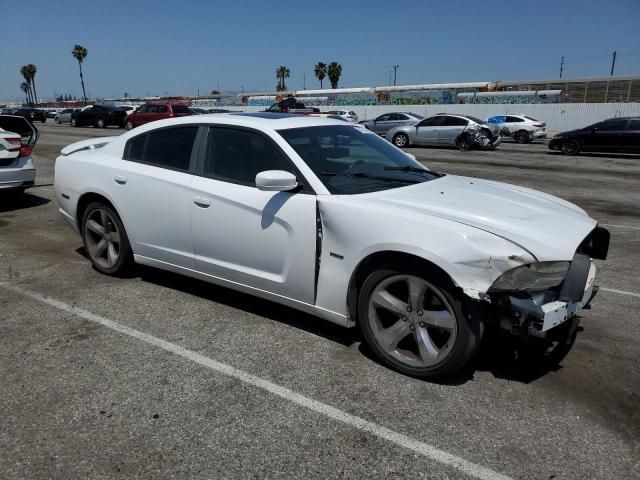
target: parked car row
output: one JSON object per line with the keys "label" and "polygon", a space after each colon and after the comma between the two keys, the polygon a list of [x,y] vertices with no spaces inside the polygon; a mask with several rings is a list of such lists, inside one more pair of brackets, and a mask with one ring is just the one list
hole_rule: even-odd
{"label": "parked car row", "polygon": [[0,114],[4,115],[19,116],[23,117],[27,119],[31,122],[39,121],[40,122],[45,123],[47,118],[45,111],[41,109],[31,108],[10,108],[6,109],[1,109]]}

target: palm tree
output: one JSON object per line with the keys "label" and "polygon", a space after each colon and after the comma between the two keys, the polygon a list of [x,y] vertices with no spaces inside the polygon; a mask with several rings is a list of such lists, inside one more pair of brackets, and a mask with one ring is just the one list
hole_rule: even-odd
{"label": "palm tree", "polygon": [[32,92],[31,83],[30,73],[27,65],[20,67],[20,72],[24,79],[28,87],[27,96],[27,104],[30,104],[29,105],[33,103],[33,96]]}
{"label": "palm tree", "polygon": [[78,44],[76,44],[71,52],[73,56],[79,63],[80,75],[81,82],[83,93],[83,99],[86,104],[87,100],[84,82],[82,68],[82,64],[87,56],[88,52],[86,48]]}
{"label": "palm tree", "polygon": [[26,67],[29,76],[31,87],[33,91],[33,95],[34,103],[37,103],[38,99],[36,91],[35,82],[35,76],[37,72],[37,67],[33,64],[27,64]]}
{"label": "palm tree", "polygon": [[338,84],[340,77],[342,73],[342,67],[339,63],[335,62],[331,62],[328,67],[327,72],[329,78],[331,83],[332,88],[334,89],[338,88]]}
{"label": "palm tree", "polygon": [[314,69],[314,73],[316,77],[320,82],[321,90],[323,87],[323,80],[326,76],[327,72],[327,66],[324,62],[319,62],[315,65]]}
{"label": "palm tree", "polygon": [[286,89],[285,78],[289,78],[290,76],[290,71],[287,67],[283,66],[281,66],[277,68],[276,72],[276,76],[278,80],[277,89],[277,91],[285,91]]}
{"label": "palm tree", "polygon": [[20,89],[25,93],[26,103],[28,104],[30,103],[29,98],[29,93],[30,89],[29,85],[25,82],[22,82],[20,85]]}

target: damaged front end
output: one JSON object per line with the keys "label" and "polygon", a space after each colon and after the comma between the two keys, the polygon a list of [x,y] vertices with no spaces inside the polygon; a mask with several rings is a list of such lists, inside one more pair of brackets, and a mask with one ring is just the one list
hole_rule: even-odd
{"label": "damaged front end", "polygon": [[465,134],[469,140],[471,147],[483,150],[494,150],[501,142],[502,138],[498,127],[494,125],[482,125],[472,124],[465,128]]}
{"label": "damaged front end", "polygon": [[575,318],[579,310],[588,309],[599,288],[594,285],[596,269],[592,259],[606,259],[609,241],[609,232],[600,226],[595,228],[580,245],[571,261],[554,261],[538,262],[520,266],[507,271],[496,280],[487,292],[493,312],[492,318],[496,319],[500,328],[518,336],[546,337],[548,332],[570,320],[577,326]]}

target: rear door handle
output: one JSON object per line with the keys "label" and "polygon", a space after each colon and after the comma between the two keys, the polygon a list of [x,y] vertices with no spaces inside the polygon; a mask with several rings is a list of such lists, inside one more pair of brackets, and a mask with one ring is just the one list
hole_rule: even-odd
{"label": "rear door handle", "polygon": [[127,180],[128,179],[124,176],[116,175],[114,178],[115,182],[121,185],[122,185],[126,184]]}
{"label": "rear door handle", "polygon": [[192,200],[196,205],[202,208],[207,208],[210,206],[211,202],[209,199],[201,197],[196,197]]}

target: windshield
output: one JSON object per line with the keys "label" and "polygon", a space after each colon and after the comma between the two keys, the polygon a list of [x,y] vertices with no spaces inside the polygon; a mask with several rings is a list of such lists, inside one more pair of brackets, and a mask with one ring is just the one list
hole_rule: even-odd
{"label": "windshield", "polygon": [[278,132],[300,156],[332,194],[353,194],[397,188],[438,178],[440,174],[426,170],[424,166],[411,158],[374,133],[369,131],[351,126],[330,125],[282,130]]}

